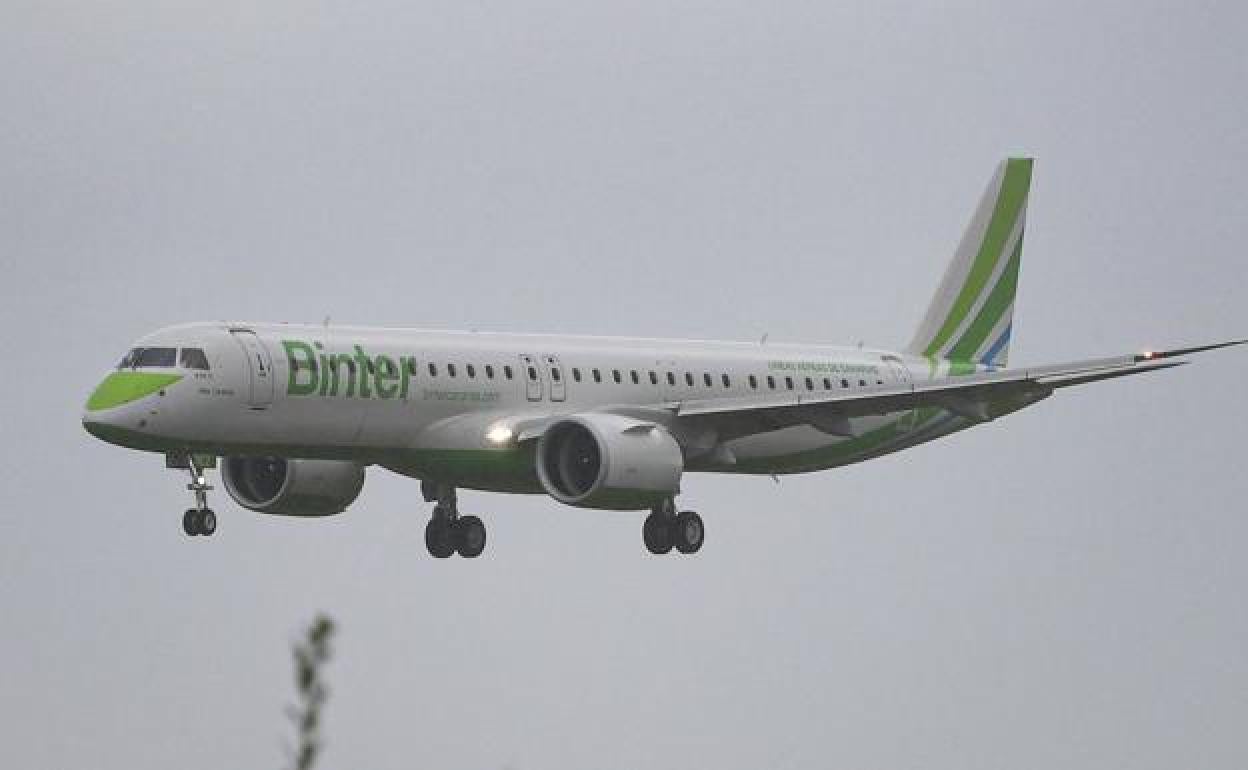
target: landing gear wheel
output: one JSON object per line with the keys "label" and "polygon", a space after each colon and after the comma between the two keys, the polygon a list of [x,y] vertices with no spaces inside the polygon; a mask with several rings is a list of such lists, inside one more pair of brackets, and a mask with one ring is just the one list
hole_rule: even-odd
{"label": "landing gear wheel", "polygon": [[192,509],[188,509],[184,514],[182,522],[184,533],[188,536],[194,536],[199,534],[197,519],[198,510]]}
{"label": "landing gear wheel", "polygon": [[425,540],[428,551],[434,558],[442,559],[449,558],[455,551],[454,523],[450,520],[436,515],[426,526],[425,535]]}
{"label": "landing gear wheel", "polygon": [[455,525],[455,532],[456,550],[463,558],[476,558],[483,552],[487,539],[486,530],[482,521],[477,516],[466,516],[458,520]]}
{"label": "landing gear wheel", "polygon": [[198,533],[202,535],[209,536],[213,535],[217,528],[217,518],[211,509],[205,509],[198,512],[197,523]]}
{"label": "landing gear wheel", "polygon": [[694,554],[702,547],[704,540],[704,527],[701,517],[693,511],[684,511],[677,515],[672,531],[672,539],[677,550],[683,554]]}
{"label": "landing gear wheel", "polygon": [[673,546],[671,519],[660,512],[654,512],[647,517],[643,525],[643,541],[648,551],[656,555],[663,555],[669,553]]}

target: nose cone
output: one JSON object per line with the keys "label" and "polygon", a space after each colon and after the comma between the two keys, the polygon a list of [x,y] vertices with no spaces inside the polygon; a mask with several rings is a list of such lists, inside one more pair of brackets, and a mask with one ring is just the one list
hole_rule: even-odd
{"label": "nose cone", "polygon": [[161,391],[180,380],[183,375],[127,371],[118,371],[110,374],[100,383],[88,398],[82,420],[84,429],[93,436],[110,443],[131,446],[135,444],[135,432],[121,425],[123,420],[132,411],[124,407]]}
{"label": "nose cone", "polygon": [[113,427],[111,422],[108,417],[88,411],[83,413],[82,422],[84,428],[88,433],[97,438],[104,441],[110,441],[110,428]]}

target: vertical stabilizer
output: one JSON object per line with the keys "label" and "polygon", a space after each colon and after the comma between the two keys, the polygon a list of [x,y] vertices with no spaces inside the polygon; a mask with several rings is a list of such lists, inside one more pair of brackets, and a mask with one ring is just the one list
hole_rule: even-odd
{"label": "vertical stabilizer", "polygon": [[1033,162],[1032,158],[1010,158],[1000,164],[987,187],[918,330],[907,351],[918,355],[999,366],[1007,363],[1014,305]]}

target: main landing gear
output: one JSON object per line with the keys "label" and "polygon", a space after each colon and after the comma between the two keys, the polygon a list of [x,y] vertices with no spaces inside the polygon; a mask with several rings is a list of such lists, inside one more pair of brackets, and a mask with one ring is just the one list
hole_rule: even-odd
{"label": "main landing gear", "polygon": [[203,535],[210,536],[217,531],[217,516],[207,505],[207,492],[213,488],[207,483],[203,468],[193,454],[179,455],[169,455],[166,462],[169,467],[186,469],[190,473],[191,481],[186,487],[195,495],[195,507],[185,511],[182,520],[183,532],[189,536]]}
{"label": "main landing gear", "polygon": [[428,551],[434,558],[445,559],[456,553],[465,558],[476,558],[483,552],[487,541],[486,529],[481,519],[475,516],[461,516],[458,510],[455,487],[423,481],[422,491],[427,502],[436,502],[431,518],[425,529],[425,540]]}
{"label": "main landing gear", "polygon": [[703,545],[705,531],[701,517],[694,511],[676,511],[674,500],[669,499],[659,506],[655,507],[645,520],[643,527],[643,542],[650,553],[658,555],[668,554],[673,548],[683,554],[692,554],[698,552]]}

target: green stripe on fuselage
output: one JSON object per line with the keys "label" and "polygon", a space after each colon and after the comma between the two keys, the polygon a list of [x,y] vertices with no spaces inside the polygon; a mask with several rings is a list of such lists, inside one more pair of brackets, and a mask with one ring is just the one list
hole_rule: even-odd
{"label": "green stripe on fuselage", "polygon": [[812,449],[782,456],[743,461],[731,468],[732,472],[755,473],[783,473],[800,472],[814,468],[828,468],[861,460],[882,450],[892,442],[907,438],[919,431],[945,410],[938,408],[920,408],[916,412],[912,429],[901,430],[902,420],[911,418],[903,417],[854,438],[843,440],[829,446]]}
{"label": "green stripe on fuselage", "polygon": [[87,411],[96,411],[113,408],[137,400],[169,386],[181,379],[183,375],[128,371],[118,371],[110,374],[100,383],[88,399],[86,406]]}

